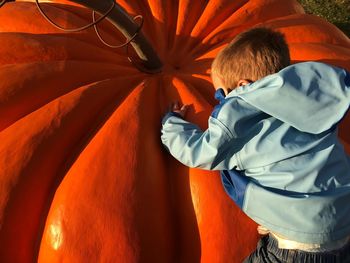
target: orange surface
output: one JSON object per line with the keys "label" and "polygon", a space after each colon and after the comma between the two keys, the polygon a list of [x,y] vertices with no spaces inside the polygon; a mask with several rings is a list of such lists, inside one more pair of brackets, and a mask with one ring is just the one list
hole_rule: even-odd
{"label": "orange surface", "polygon": [[[238,33],[255,25],[266,24],[285,33],[290,46],[293,62],[312,60],[328,62],[350,69],[350,40],[333,26],[319,18],[306,15],[295,0],[267,0],[235,1],[229,0],[131,1],[118,1],[131,15],[142,14],[145,19],[143,31],[157,51],[165,65],[162,73],[151,75],[138,72],[127,60],[123,50],[112,50],[102,45],[91,29],[80,33],[70,34],[55,29],[43,19],[32,2],[13,2],[5,4],[0,11],[0,262],[199,262],[211,263],[239,262],[253,250],[257,240],[256,225],[239,210],[224,192],[218,173],[186,168],[168,155],[160,143],[160,121],[170,102],[177,100],[194,105],[188,118],[205,129],[208,117],[215,103],[209,76],[211,62],[218,51]],[[91,12],[75,6],[59,4],[44,4],[48,15],[63,26],[76,27],[91,22]],[[115,44],[125,41],[121,35],[104,22],[100,27],[101,33]],[[349,117],[342,123],[340,134],[346,146],[350,146]]]}

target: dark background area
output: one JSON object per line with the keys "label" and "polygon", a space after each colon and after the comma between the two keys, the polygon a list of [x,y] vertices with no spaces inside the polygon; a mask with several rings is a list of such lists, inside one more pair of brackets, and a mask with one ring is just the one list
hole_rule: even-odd
{"label": "dark background area", "polygon": [[350,38],[350,0],[298,0],[303,6],[306,12],[307,13],[316,15],[324,18],[330,22],[335,25],[345,33]]}

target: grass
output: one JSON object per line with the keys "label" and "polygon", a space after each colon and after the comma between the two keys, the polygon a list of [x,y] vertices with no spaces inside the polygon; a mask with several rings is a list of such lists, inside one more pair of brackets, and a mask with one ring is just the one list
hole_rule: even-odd
{"label": "grass", "polygon": [[350,38],[350,0],[298,0],[302,5],[307,13],[316,15],[324,18],[331,23],[335,25],[345,33]]}

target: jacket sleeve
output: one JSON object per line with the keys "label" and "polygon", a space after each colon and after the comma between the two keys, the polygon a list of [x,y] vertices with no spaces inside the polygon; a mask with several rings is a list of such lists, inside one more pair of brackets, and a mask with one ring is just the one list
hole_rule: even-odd
{"label": "jacket sleeve", "polygon": [[208,128],[206,131],[202,131],[199,127],[179,117],[172,113],[168,113],[163,119],[162,123],[161,138],[164,145],[175,158],[186,166],[193,167],[197,167],[209,170],[222,170],[231,169],[237,166],[236,156],[231,152],[234,148],[232,146],[233,136],[228,128],[224,124],[214,117],[210,117],[208,121]]}

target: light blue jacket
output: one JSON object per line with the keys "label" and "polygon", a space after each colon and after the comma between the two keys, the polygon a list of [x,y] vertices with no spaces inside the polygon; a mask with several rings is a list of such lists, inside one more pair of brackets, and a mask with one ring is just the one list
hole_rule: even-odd
{"label": "light blue jacket", "polygon": [[197,126],[180,118],[173,113],[166,114],[162,122],[162,142],[174,157],[187,166],[213,170],[220,170],[225,190],[247,215],[259,224],[289,239],[306,243],[326,243],[350,235],[350,160],[337,137],[337,124],[343,118],[349,107],[350,97],[350,74],[343,69],[316,62],[306,62],[293,65],[253,83],[233,90],[226,97],[220,88],[216,93],[216,98],[221,102],[214,109],[208,123],[208,129],[204,132]]}

